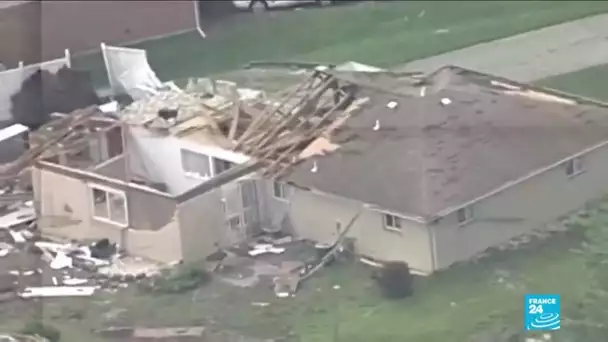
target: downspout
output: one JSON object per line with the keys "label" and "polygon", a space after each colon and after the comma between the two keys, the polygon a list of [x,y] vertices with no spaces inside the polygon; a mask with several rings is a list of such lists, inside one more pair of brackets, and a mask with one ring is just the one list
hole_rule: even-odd
{"label": "downspout", "polygon": [[431,225],[427,226],[429,233],[429,244],[431,252],[431,273],[437,270],[437,256],[436,241],[434,229],[435,227],[434,225]]}
{"label": "downspout", "polygon": [[195,15],[196,29],[199,34],[202,38],[206,38],[206,34],[204,32],[201,27],[200,18],[200,11],[199,0],[193,0],[194,10]]}

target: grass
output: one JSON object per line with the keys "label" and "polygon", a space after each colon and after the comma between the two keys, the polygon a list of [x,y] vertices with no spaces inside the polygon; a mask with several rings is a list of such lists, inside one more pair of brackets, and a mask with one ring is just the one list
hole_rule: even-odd
{"label": "grass", "polygon": [[600,100],[604,102],[608,102],[608,88],[606,88],[606,83],[608,79],[608,64],[599,65],[591,67],[578,71],[547,78],[536,82],[539,85],[554,88],[566,92],[574,94],[579,94],[583,96]]}
{"label": "grass", "polygon": [[[237,68],[252,60],[305,60],[319,62],[339,62],[347,60],[355,60],[381,66],[392,66],[486,41],[492,40],[608,11],[608,1],[441,1],[431,2],[411,1],[364,3],[358,5],[255,15],[245,14],[231,25],[211,34],[204,40],[194,32],[160,40],[146,42],[135,46],[148,50],[150,63],[161,79],[180,79],[220,72]],[[75,60],[76,66],[94,70],[94,78],[99,85],[106,82],[100,55],[93,55]],[[438,29],[449,30],[448,34],[436,34]]]}

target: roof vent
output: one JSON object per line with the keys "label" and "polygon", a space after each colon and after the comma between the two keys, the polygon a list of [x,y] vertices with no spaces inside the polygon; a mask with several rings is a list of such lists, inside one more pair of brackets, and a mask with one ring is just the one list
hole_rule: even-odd
{"label": "roof vent", "polygon": [[426,91],[426,86],[422,86],[424,87],[421,87],[420,92],[420,97],[425,97]]}
{"label": "roof vent", "polygon": [[380,122],[381,121],[377,120],[376,119],[375,124],[373,128],[374,131],[378,131],[380,128]]}
{"label": "roof vent", "polygon": [[395,101],[389,101],[386,106],[387,108],[391,109],[395,109],[398,105],[399,104]]}
{"label": "roof vent", "polygon": [[447,98],[442,98],[441,101],[440,101],[443,106],[446,106],[452,103],[451,99],[450,99],[446,97]]}
{"label": "roof vent", "polygon": [[310,171],[314,173],[316,173],[318,170],[317,162],[315,161],[313,161],[313,165]]}

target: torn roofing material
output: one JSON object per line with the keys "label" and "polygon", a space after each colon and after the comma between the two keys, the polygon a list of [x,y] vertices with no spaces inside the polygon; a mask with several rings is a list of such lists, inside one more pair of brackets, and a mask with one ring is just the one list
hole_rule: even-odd
{"label": "torn roofing material", "polygon": [[608,140],[608,109],[599,105],[585,104],[517,86],[502,85],[493,77],[454,67],[445,67],[413,86],[410,79],[399,82],[394,76],[388,86],[379,81],[388,75],[368,76],[358,94],[371,98],[363,113],[350,117],[331,139],[339,148],[333,152],[311,158],[297,165],[284,179],[294,184],[370,204],[389,211],[423,219],[435,217],[439,213],[474,200],[503,186]]}

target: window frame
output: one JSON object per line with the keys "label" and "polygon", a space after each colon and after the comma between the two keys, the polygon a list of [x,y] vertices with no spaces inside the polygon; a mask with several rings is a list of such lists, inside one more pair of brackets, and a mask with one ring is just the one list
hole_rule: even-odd
{"label": "window frame", "polygon": [[[212,160],[210,156],[204,153],[199,152],[191,149],[185,148],[180,148],[180,156],[182,171],[186,177],[204,181],[208,180],[213,177],[213,171],[214,167],[212,164]],[[184,152],[192,154],[202,158],[206,158],[208,167],[206,175],[203,175],[195,171],[186,170],[184,160]]]}
{"label": "window frame", "polygon": [[[97,184],[91,183],[87,184],[91,211],[91,216],[93,220],[114,225],[120,227],[125,228],[129,226],[129,217],[128,204],[126,194],[124,191],[119,190]],[[119,222],[112,219],[112,213],[110,197],[111,194],[121,197],[123,201],[124,213],[125,222]],[[106,209],[109,217],[98,216],[96,212],[96,208],[94,192],[95,190],[104,192],[106,200]]]}
{"label": "window frame", "polygon": [[[287,185],[283,182],[273,181],[273,197],[279,200],[283,201],[287,201],[288,199],[287,189]],[[280,189],[279,194],[277,194],[277,189]]]}
{"label": "window frame", "polygon": [[[462,226],[467,224],[471,222],[474,218],[474,214],[473,207],[471,206],[467,206],[461,208],[456,211],[456,219],[457,221],[459,226]],[[465,219],[461,220],[461,217]]]}
{"label": "window frame", "polygon": [[575,157],[573,158],[568,160],[565,164],[565,172],[568,177],[574,177],[584,172],[584,168],[583,161],[581,157]]}
{"label": "window frame", "polygon": [[[210,159],[210,165],[211,177],[213,177],[220,174],[225,172],[234,167],[236,164],[230,161],[220,158],[212,156],[208,156]],[[218,165],[227,166],[229,167],[224,169],[222,166],[222,170],[218,172]]]}
{"label": "window frame", "polygon": [[386,230],[394,232],[402,232],[403,226],[402,217],[399,216],[394,214],[383,212],[382,215],[383,226]]}

